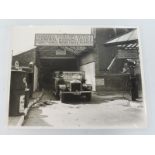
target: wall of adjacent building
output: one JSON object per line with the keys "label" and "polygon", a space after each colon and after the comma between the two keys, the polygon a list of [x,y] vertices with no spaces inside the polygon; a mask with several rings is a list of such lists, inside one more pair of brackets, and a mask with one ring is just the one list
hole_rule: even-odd
{"label": "wall of adjacent building", "polygon": [[[19,66],[24,68],[22,69],[26,71],[29,73],[27,74],[32,76],[31,83],[30,85],[32,85],[31,88],[32,90],[30,91],[36,91],[38,88],[38,69],[36,65],[36,50],[35,48],[30,50],[29,50],[20,54],[16,55],[12,57],[12,66],[14,67],[15,62],[17,61],[19,62]],[[32,63],[32,61],[34,66],[30,66],[30,63]],[[28,78],[27,80],[28,82],[30,77],[26,77]],[[30,69],[31,68],[33,69]]]}
{"label": "wall of adjacent building", "polygon": [[14,66],[16,60],[17,61],[18,61],[20,66],[29,66],[30,61],[31,62],[34,62],[35,64],[36,60],[36,49],[35,48],[30,50],[17,55],[13,56],[12,61],[12,66]]}
{"label": "wall of adjacent building", "polygon": [[96,91],[96,82],[95,77],[96,79],[95,75],[96,76],[95,72],[96,68],[96,52],[92,49],[94,48],[90,48],[86,53],[81,54],[80,58],[79,59],[79,70],[84,71],[85,73],[86,83],[88,84],[92,84],[92,87],[93,91]]}
{"label": "wall of adjacent building", "polygon": [[[93,31],[95,38],[95,45],[94,50],[96,54],[95,68],[96,80],[96,90],[99,91],[103,91],[107,89],[110,90],[120,90],[121,88],[123,89],[125,88],[120,87],[122,78],[123,77],[119,78],[120,77],[114,78],[116,77],[112,75],[114,74],[118,74],[121,72],[123,61],[116,61],[110,73],[107,70],[108,67],[113,59],[116,55],[117,54],[117,50],[116,47],[105,47],[105,43],[112,39],[120,36],[130,31],[130,29],[122,29],[104,28],[98,28]],[[112,89],[111,80],[110,82],[107,78],[108,76],[112,78],[109,78],[112,80],[114,84]],[[110,75],[111,73],[111,77]],[[109,87],[108,85],[109,83]]]}

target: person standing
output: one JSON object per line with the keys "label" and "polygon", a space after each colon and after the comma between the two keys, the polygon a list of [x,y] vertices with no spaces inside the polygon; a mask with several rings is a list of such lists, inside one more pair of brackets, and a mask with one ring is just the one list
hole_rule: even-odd
{"label": "person standing", "polygon": [[135,73],[135,65],[131,65],[129,66],[130,72],[130,77],[131,89],[130,87],[131,93],[132,101],[135,101],[138,97],[138,88],[137,79]]}
{"label": "person standing", "polygon": [[61,70],[58,75],[58,78],[56,82],[56,96],[59,97],[60,90],[59,89],[59,85],[64,84],[65,84],[63,72]]}
{"label": "person standing", "polygon": [[138,86],[137,79],[135,73],[135,68],[136,64],[132,62],[126,62],[124,65],[122,73],[129,73],[129,84],[131,96],[132,101],[135,101],[138,97]]}

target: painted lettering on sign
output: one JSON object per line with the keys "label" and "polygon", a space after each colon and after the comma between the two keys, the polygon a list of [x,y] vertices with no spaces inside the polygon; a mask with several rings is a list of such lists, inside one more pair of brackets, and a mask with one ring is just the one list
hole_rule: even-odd
{"label": "painted lettering on sign", "polygon": [[66,51],[65,50],[61,50],[59,49],[57,50],[56,51],[56,55],[66,55]]}
{"label": "painted lettering on sign", "polygon": [[104,78],[100,78],[96,79],[96,85],[99,86],[104,86],[105,85],[105,81]]}
{"label": "painted lettering on sign", "polygon": [[36,34],[35,37],[35,46],[93,46],[93,35],[89,34]]}
{"label": "painted lettering on sign", "polygon": [[136,50],[119,50],[117,56],[118,59],[126,59],[124,58],[130,59],[128,58],[133,59],[131,58],[136,59],[139,57],[137,50],[136,52]]}

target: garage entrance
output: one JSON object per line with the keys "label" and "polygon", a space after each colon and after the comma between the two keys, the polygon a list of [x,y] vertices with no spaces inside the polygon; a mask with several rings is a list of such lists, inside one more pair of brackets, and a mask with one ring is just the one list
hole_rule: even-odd
{"label": "garage entrance", "polygon": [[[77,71],[81,69],[80,66],[79,62],[80,56],[84,53],[89,51],[88,48],[92,48],[93,46],[93,35],[89,34],[36,34],[35,37],[36,54],[37,66],[38,66],[39,74],[38,72],[39,85],[40,89],[44,88],[45,89],[51,89],[53,83],[52,79],[53,75],[53,72],[58,71]],[[86,75],[87,77],[90,75]],[[92,82],[92,81],[93,80],[89,81]]]}
{"label": "garage entrance", "polygon": [[52,76],[53,78],[53,73],[56,71],[77,71],[78,69],[77,62],[76,58],[71,58],[61,57],[57,59],[56,58],[44,59],[40,59],[41,65],[39,75],[40,73],[40,81],[39,83],[41,88],[46,89],[51,89],[53,85],[53,81]]}

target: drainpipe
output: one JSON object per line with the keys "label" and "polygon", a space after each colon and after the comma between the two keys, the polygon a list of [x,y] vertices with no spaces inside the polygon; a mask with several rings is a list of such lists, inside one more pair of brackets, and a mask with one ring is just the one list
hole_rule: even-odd
{"label": "drainpipe", "polygon": [[116,59],[116,57],[114,57],[111,62],[109,66],[108,65],[107,70],[108,72],[111,68],[113,64]]}

